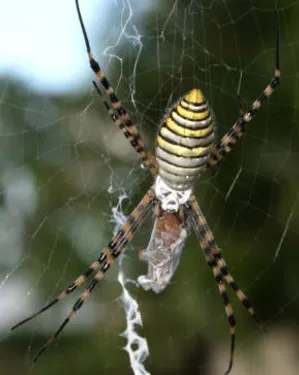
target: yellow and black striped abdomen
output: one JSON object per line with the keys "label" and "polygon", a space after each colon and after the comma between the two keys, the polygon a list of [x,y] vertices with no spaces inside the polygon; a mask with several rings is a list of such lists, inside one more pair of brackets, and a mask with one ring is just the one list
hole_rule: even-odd
{"label": "yellow and black striped abdomen", "polygon": [[210,154],[214,139],[214,134],[211,114],[205,99],[202,93],[199,89],[193,89],[182,98],[178,104],[173,108],[165,119],[160,127],[157,139],[156,157],[159,170],[159,174],[168,186],[176,190],[185,190],[192,187],[199,174],[205,167]]}

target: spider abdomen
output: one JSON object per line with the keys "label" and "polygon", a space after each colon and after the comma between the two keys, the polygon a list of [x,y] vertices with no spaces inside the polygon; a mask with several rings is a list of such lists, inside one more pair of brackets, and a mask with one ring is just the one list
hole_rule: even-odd
{"label": "spider abdomen", "polygon": [[214,139],[214,134],[211,114],[206,101],[202,93],[199,89],[193,89],[185,95],[171,111],[165,119],[160,127],[157,139],[156,158],[159,170],[159,174],[168,186],[176,190],[185,190],[191,188],[199,174],[205,167],[209,158]]}

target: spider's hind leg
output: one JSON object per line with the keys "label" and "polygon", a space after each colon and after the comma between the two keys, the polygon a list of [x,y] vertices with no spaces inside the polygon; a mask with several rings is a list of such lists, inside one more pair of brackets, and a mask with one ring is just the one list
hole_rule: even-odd
{"label": "spider's hind leg", "polygon": [[131,124],[135,127],[128,128],[119,116],[107,101],[101,91],[99,87],[95,81],[93,81],[93,84],[104,105],[105,108],[110,118],[114,123],[117,127],[121,129],[124,135],[141,158],[144,164],[150,169],[153,176],[155,176],[157,172],[156,162],[154,157],[150,152],[146,150],[146,147],[142,138],[135,125]]}
{"label": "spider's hind leg", "polygon": [[278,13],[276,11],[276,37],[275,60],[275,64],[274,75],[268,84],[257,98],[253,102],[249,108],[245,111],[242,107],[239,118],[235,122],[228,132],[224,135],[219,143],[212,148],[209,160],[208,159],[207,167],[211,167],[216,165],[225,156],[232,150],[238,139],[242,137],[246,128],[247,123],[249,123],[260,109],[262,105],[272,94],[280,82],[280,78],[281,74],[280,67],[279,38],[280,38],[278,17]]}
{"label": "spider's hind leg", "polygon": [[[113,121],[122,131],[142,160],[145,165],[149,168],[153,176],[157,175],[157,166],[155,158],[150,151],[148,151],[136,126],[132,121],[126,109],[122,105],[109,81],[102,70],[98,62],[95,60],[91,51],[90,44],[84,24],[79,5],[79,0],[75,0],[77,12],[85,43],[91,68],[98,78],[100,82],[109,98],[110,104],[107,101],[103,100],[103,102],[109,115]],[[102,98],[102,94],[97,84],[94,81],[93,83],[98,93]]]}

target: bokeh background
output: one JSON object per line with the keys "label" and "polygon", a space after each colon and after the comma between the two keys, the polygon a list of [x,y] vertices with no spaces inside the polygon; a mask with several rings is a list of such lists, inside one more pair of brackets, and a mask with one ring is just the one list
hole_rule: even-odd
{"label": "bokeh background", "polygon": [[[10,327],[54,297],[87,267],[109,240],[117,222],[132,210],[152,182],[148,172],[140,167],[140,161],[108,117],[91,84],[93,77],[89,67],[73,1],[1,1],[0,68],[0,165],[1,197],[0,220],[0,283],[1,374],[132,374],[123,337],[119,336],[127,327],[120,297],[122,290],[117,280],[119,266],[114,267],[57,341],[33,367],[30,362],[37,350],[56,329],[79,295],[71,296],[34,321],[10,334]],[[239,110],[236,94],[239,86],[245,106],[249,105],[268,83],[274,71],[275,39],[275,7],[279,10],[281,40],[280,44],[282,83],[254,120],[239,145],[219,167],[204,174],[196,186],[196,195],[234,276],[250,298],[267,329],[267,333],[261,332],[231,292],[237,322],[237,344],[233,374],[298,374],[299,254],[298,250],[299,232],[298,204],[299,182],[298,147],[299,1],[243,0],[188,1],[86,0],[82,4],[82,12],[94,52],[138,126],[150,148],[154,149],[156,132],[165,110],[185,92],[194,87],[202,88],[213,109],[218,137],[225,133],[237,118]],[[144,364],[151,374],[223,374],[226,368],[229,350],[229,332],[221,299],[195,237],[192,233],[185,247],[179,268],[169,288],[159,295],[143,291],[130,283],[127,288],[139,303],[144,325],[137,331],[148,340],[150,355]],[[138,259],[138,251],[146,246],[153,223],[149,218],[128,248],[122,265],[128,278],[134,279],[147,269]]]}

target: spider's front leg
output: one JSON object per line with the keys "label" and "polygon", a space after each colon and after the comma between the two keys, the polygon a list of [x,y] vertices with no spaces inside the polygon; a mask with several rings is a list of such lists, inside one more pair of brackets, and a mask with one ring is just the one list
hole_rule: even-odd
{"label": "spider's front leg", "polygon": [[217,245],[212,232],[201,210],[195,197],[193,195],[186,205],[186,214],[190,219],[191,224],[199,241],[201,249],[202,249],[206,260],[212,271],[217,284],[218,289],[224,303],[227,319],[230,326],[231,336],[231,344],[229,365],[225,375],[230,372],[233,364],[235,342],[236,322],[232,306],[228,297],[225,285],[223,281],[224,279],[231,288],[232,288],[240,301],[261,328],[260,320],[252,306],[248,298],[243,291],[239,287],[230,273],[227,265]]}
{"label": "spider's front leg", "polygon": [[126,221],[121,227],[115,236],[114,235],[107,247],[103,249],[98,259],[91,264],[86,271],[77,278],[57,297],[40,310],[15,325],[11,329],[13,330],[38,316],[63,299],[83,284],[92,272],[96,272],[95,275],[78,300],[74,304],[72,309],[55,333],[49,339],[36,355],[33,362],[35,362],[42,354],[56,339],[75,314],[82,306],[87,299],[91,294],[98,282],[102,280],[105,274],[115,260],[124,250],[128,242],[131,241],[134,235],[139,228],[146,217],[154,208],[156,201],[156,197],[154,192],[151,188],[145,195],[137,206],[128,217]]}

